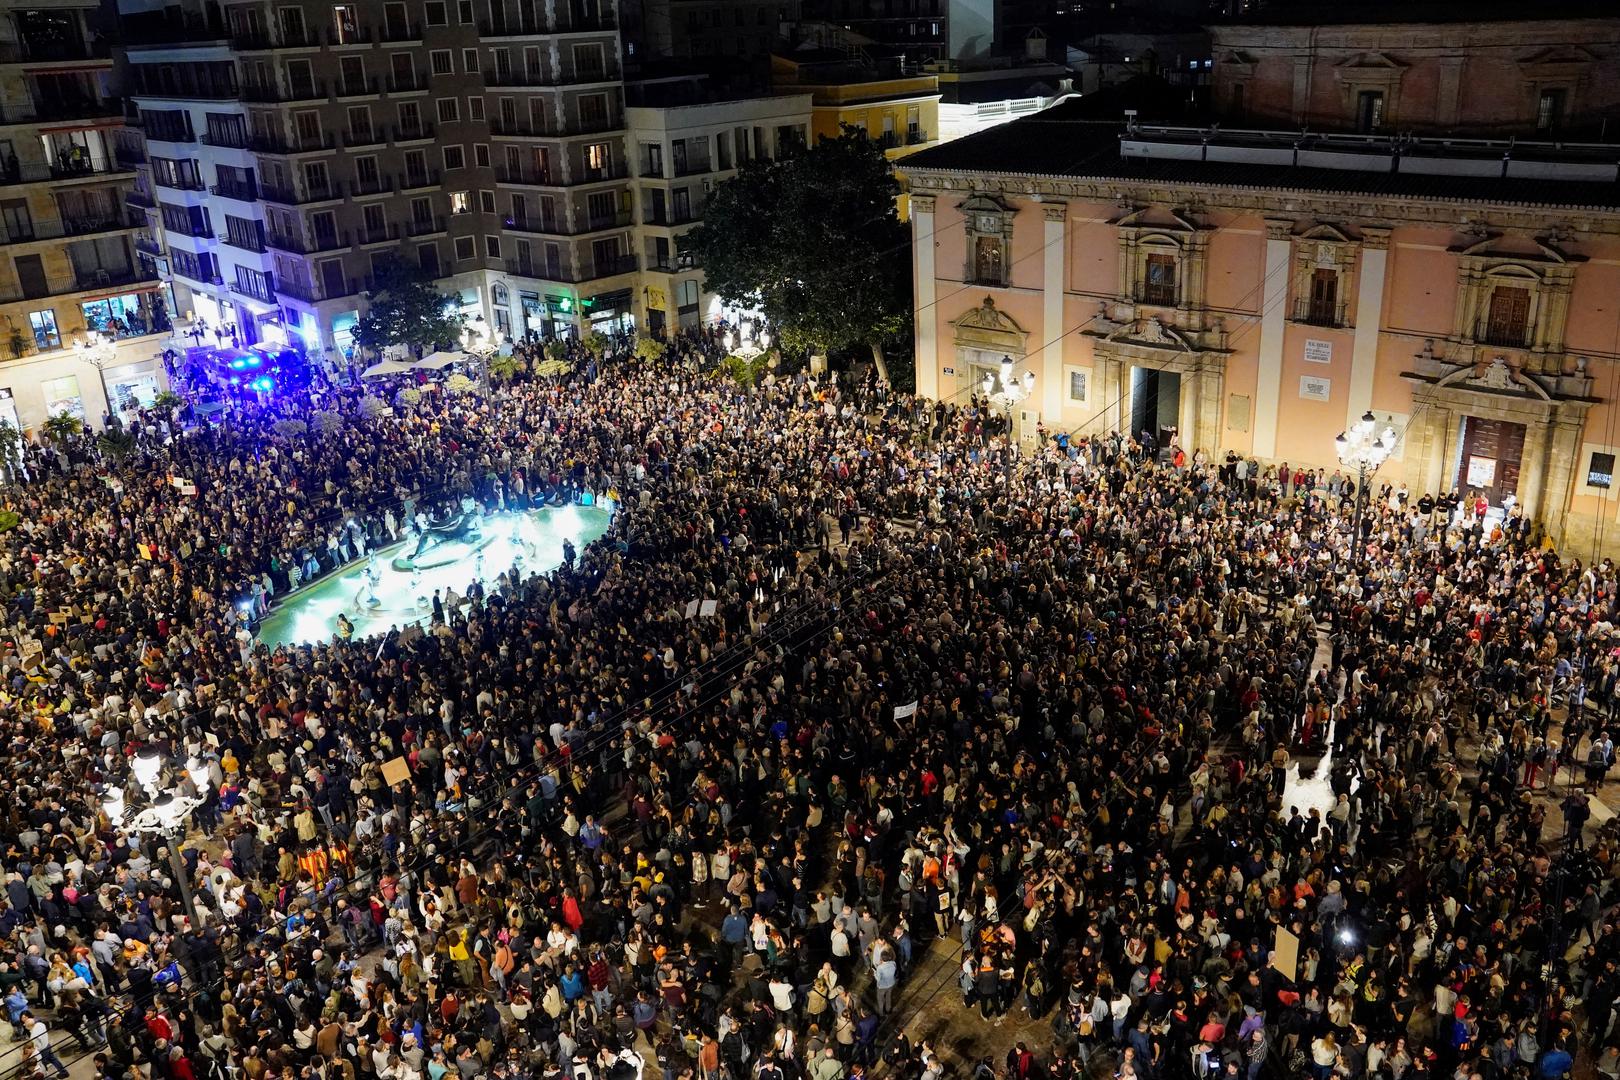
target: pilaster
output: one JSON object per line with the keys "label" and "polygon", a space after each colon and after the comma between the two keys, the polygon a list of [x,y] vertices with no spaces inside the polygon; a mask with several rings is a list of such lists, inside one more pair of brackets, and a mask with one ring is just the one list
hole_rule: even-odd
{"label": "pilaster", "polygon": [[936,200],[933,196],[913,195],[910,202],[915,268],[914,329],[915,354],[914,363],[917,395],[929,399],[938,399],[940,367],[937,339],[935,240],[934,236]]}
{"label": "pilaster", "polygon": [[1265,221],[1267,234],[1253,431],[1253,453],[1258,459],[1269,460],[1275,457],[1281,383],[1283,341],[1286,331],[1286,311],[1293,224],[1291,219],[1269,218]]}
{"label": "pilaster", "polygon": [[1067,246],[1066,230],[1067,208],[1066,203],[1043,203],[1043,328],[1041,344],[1041,394],[1042,410],[1049,430],[1061,424],[1063,399],[1063,363],[1065,330],[1062,325],[1066,282]]}
{"label": "pilaster", "polygon": [[1360,258],[1360,271],[1357,275],[1357,301],[1347,408],[1347,428],[1372,407],[1373,392],[1377,363],[1377,353],[1382,321],[1382,308],[1388,252],[1389,229],[1367,227],[1362,230],[1363,237]]}

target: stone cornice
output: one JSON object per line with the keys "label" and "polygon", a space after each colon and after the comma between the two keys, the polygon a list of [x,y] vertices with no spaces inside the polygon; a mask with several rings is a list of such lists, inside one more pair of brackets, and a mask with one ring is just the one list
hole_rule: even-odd
{"label": "stone cornice", "polygon": [[1265,216],[1291,215],[1344,220],[1368,219],[1451,228],[1480,220],[1482,209],[1488,212],[1490,224],[1518,230],[1543,230],[1558,226],[1579,234],[1620,235],[1620,210],[1581,206],[1466,199],[1449,199],[1277,188],[1228,186],[1193,182],[1144,182],[1118,178],[1063,177],[984,171],[906,170],[913,194],[955,195],[966,192],[996,190],[1008,195],[1132,204],[1150,203],[1175,206],[1197,201],[1209,210],[1249,212]]}

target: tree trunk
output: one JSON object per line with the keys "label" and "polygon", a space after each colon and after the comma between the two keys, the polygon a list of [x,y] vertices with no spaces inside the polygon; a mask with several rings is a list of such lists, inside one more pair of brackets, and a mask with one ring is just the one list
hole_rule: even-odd
{"label": "tree trunk", "polygon": [[880,380],[886,385],[890,382],[889,372],[881,344],[874,341],[870,345],[873,360]]}

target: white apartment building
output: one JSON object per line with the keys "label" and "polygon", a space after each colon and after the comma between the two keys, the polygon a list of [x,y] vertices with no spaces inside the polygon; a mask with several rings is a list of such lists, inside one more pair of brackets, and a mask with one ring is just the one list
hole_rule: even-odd
{"label": "white apartment building", "polygon": [[[741,165],[760,158],[774,159],[808,144],[812,115],[812,96],[808,93],[787,93],[692,104],[642,104],[626,108],[627,143],[634,160],[634,191],[637,250],[643,270],[642,301],[648,329],[687,328],[723,319],[734,324],[746,313],[725,308],[720,298],[704,290],[702,269],[690,254],[682,250],[682,238],[702,217],[703,207],[717,184],[733,176]],[[645,99],[656,102],[656,88],[649,88]]]}

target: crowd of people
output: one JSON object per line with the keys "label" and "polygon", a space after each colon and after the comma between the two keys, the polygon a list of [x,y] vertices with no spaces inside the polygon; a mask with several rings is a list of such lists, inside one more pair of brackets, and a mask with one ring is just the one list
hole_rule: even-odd
{"label": "crowd of people", "polygon": [[[1613,1021],[1620,973],[1612,835],[1583,817],[1614,756],[1616,575],[1386,486],[1360,535],[1343,480],[1193,453],[1152,454],[1129,436],[1052,436],[1013,448],[983,402],[921,402],[878,385],[783,375],[747,391],[711,370],[723,343],[704,334],[673,337],[662,359],[594,358],[563,378],[521,373],[480,393],[397,396],[328,383],[218,424],[145,416],[128,457],[101,461],[92,447],[27,450],[28,482],[4,495],[20,524],[0,536],[0,599],[6,604],[4,873],[0,985],[12,1031],[0,1068],[61,1076],[82,1057],[106,1080],[479,1080],[847,1080],[881,1069],[905,1078],[1181,1080],[1279,1075],[1407,1080],[1562,1076],[1577,1065],[1620,1078]],[[582,492],[611,496],[618,512],[607,534],[556,569],[508,566],[415,632],[272,647],[254,641],[251,622],[298,587],[402,538],[417,508],[466,498],[490,515],[542,507]],[[131,827],[164,796],[193,805],[179,837]],[[1299,806],[1295,757],[1323,770],[1328,803]]]}

